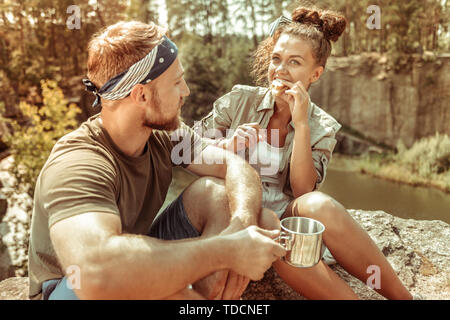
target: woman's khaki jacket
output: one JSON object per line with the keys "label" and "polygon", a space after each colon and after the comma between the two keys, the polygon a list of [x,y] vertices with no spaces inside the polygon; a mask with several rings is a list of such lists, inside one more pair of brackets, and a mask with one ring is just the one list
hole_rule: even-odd
{"label": "woman's khaki jacket", "polygon": [[[213,109],[208,115],[198,122],[194,123],[194,130],[203,137],[207,131],[211,132],[215,129],[219,130],[224,134],[227,129],[231,129],[231,135],[238,126],[247,123],[259,123],[262,129],[266,129],[270,119],[274,112],[274,99],[269,89],[262,87],[254,87],[241,85],[237,85],[232,88],[232,91],[215,101]],[[314,165],[318,174],[318,179],[315,186],[315,191],[321,186],[325,178],[327,166],[331,159],[333,150],[336,144],[335,134],[342,126],[331,116],[312,102],[310,102],[308,112],[312,154]],[[290,169],[290,157],[292,150],[295,127],[293,122],[291,121],[288,128],[288,132],[285,142],[288,152],[288,165],[284,166],[279,179],[280,186],[284,186],[282,191],[293,198],[293,194],[290,185],[289,173]]]}

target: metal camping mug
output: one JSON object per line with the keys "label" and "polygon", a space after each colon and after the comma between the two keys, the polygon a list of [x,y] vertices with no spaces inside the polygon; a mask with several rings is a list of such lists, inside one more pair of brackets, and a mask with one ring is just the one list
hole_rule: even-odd
{"label": "metal camping mug", "polygon": [[325,226],[317,220],[303,217],[289,217],[281,220],[281,227],[282,229],[278,238],[279,243],[287,249],[287,253],[282,259],[290,265],[301,268],[312,267],[316,265],[320,260],[324,252],[325,248],[322,244],[322,234],[325,230]]}

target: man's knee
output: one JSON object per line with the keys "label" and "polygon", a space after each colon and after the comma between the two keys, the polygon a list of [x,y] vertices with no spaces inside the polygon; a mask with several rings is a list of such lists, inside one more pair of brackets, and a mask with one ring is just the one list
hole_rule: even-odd
{"label": "man's knee", "polygon": [[224,180],[217,178],[207,176],[209,177],[202,177],[196,180],[188,186],[184,192],[184,197],[183,202],[203,200],[213,199],[217,200],[226,197],[225,185]]}
{"label": "man's knee", "polygon": [[204,226],[210,221],[214,221],[221,224],[226,224],[229,220],[228,198],[227,197],[224,180],[213,177],[201,177],[187,187],[183,194],[183,205],[193,225],[199,230],[203,230]]}

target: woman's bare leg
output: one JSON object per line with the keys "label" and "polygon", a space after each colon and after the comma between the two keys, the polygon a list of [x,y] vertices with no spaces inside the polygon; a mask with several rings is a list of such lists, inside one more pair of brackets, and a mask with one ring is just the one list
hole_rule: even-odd
{"label": "woman's bare leg", "polygon": [[323,223],[326,229],[323,235],[323,240],[338,263],[351,274],[366,283],[368,278],[372,276],[372,272],[368,271],[370,266],[375,266],[379,271],[380,279],[380,288],[373,288],[379,293],[389,299],[412,299],[412,296],[404,286],[391,266],[383,254],[370,237],[348,213],[342,205],[326,194],[319,192],[311,192],[300,197],[293,201],[286,210],[285,216],[302,216],[315,219]]}
{"label": "woman's bare leg", "polygon": [[297,268],[289,265],[281,260],[279,260],[273,264],[275,270],[282,279],[293,289],[308,299],[313,300],[354,300],[359,298],[352,290],[347,283],[343,280],[329,267],[322,261],[313,267],[307,268]]}

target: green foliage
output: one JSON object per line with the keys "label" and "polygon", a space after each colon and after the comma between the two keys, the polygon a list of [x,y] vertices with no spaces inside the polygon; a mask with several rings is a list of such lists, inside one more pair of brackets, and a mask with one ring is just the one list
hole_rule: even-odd
{"label": "green foliage", "polygon": [[[251,81],[237,72],[247,72],[247,58],[265,36],[268,25],[281,14],[289,15],[292,9],[301,4],[312,4],[342,12],[347,18],[349,23],[344,34],[337,43],[333,43],[333,54],[345,56],[370,51],[389,53],[391,68],[401,70],[412,63],[406,55],[427,50],[437,51],[448,50],[450,42],[448,35],[449,2],[438,0],[411,0],[407,1],[369,0],[354,1],[342,0],[165,0],[170,35],[180,47],[184,47],[186,56],[199,53],[204,57],[206,52],[213,55],[206,60],[211,64],[206,68],[200,68],[195,77],[211,80],[211,75],[198,73],[212,69],[225,71],[226,75],[212,80],[223,79],[226,83],[214,85],[215,99],[223,92],[222,88],[231,88],[230,83],[247,83]],[[70,77],[79,77],[86,74],[87,44],[92,35],[106,26],[121,20],[135,19],[147,22],[162,18],[160,1],[154,0],[34,0],[0,0],[0,98],[9,110],[27,97],[30,88],[39,86],[40,79],[55,79],[63,89],[70,87],[69,81]],[[370,15],[367,11],[368,5],[378,5],[381,9],[381,30],[369,30],[365,24]],[[69,29],[66,24],[68,17],[67,8],[74,4],[80,7],[81,29]],[[90,110],[86,101],[80,105],[88,115]],[[70,96],[81,95],[83,88],[77,88]],[[223,61],[222,57],[233,59],[231,64]],[[214,56],[217,51],[223,55]],[[234,54],[240,54],[239,61]],[[205,103],[214,99],[210,98]]]}
{"label": "green foliage", "polygon": [[[76,0],[0,0],[0,101],[4,101],[8,110],[27,97],[29,88],[39,85],[41,79],[55,79],[63,88],[65,83],[70,77],[85,75],[87,55],[87,44],[93,33],[110,24],[126,19],[125,10],[127,6],[127,0]],[[70,16],[66,9],[72,5],[77,5],[80,9],[80,29],[69,29],[66,22]]]}
{"label": "green foliage", "polygon": [[[394,61],[389,65],[396,71],[404,69],[404,65],[410,65],[408,61],[402,63],[411,53],[421,54],[427,50],[436,52],[449,50],[450,41],[448,35],[449,7],[448,1],[434,0],[410,0],[406,1],[374,0],[362,0],[358,1],[344,0],[316,0],[311,2],[323,8],[330,8],[342,12],[349,22],[343,35],[339,41],[333,45],[333,52],[338,55],[358,54],[364,52],[372,52],[387,53],[390,58],[389,61]],[[367,12],[367,8],[371,5],[377,5],[380,9],[380,15],[381,29],[370,30],[367,26],[367,20],[372,14]]]}
{"label": "green foliage", "polygon": [[231,90],[232,86],[236,84],[251,84],[248,53],[250,52],[251,44],[245,37],[216,37],[213,43],[205,43],[204,38],[193,34],[185,34],[178,42],[180,45],[180,55],[183,66],[185,70],[185,78],[191,92],[182,110],[183,117],[187,123],[198,120],[211,110],[214,101],[222,95]]}
{"label": "green foliage", "polygon": [[129,0],[129,3],[126,12],[128,20],[134,20],[141,21],[145,23],[149,23],[151,21],[158,21],[158,13],[159,9],[155,1],[145,0]]}
{"label": "green foliage", "polygon": [[395,160],[405,166],[411,171],[425,178],[431,178],[436,175],[441,174],[450,170],[450,139],[449,135],[436,133],[436,135],[434,136],[422,139],[416,142],[411,148],[407,149],[400,141],[397,146],[398,152],[395,158]]}
{"label": "green foliage", "polygon": [[422,139],[418,141],[408,148],[400,141],[397,145],[397,152],[388,152],[380,154],[374,153],[368,153],[358,157],[348,157],[341,155],[334,155],[333,159],[335,166],[337,162],[339,168],[358,168],[361,172],[366,173],[389,180],[417,186],[435,187],[450,194],[450,137],[446,134],[442,134],[436,133],[436,135]]}
{"label": "green foliage", "polygon": [[11,125],[13,133],[9,134],[2,138],[9,147],[14,159],[14,165],[11,169],[11,173],[16,179],[17,184],[16,189],[21,192],[26,192],[33,198],[36,180],[52,149],[57,140],[77,126],[76,115],[82,111],[74,104],[69,105],[62,92],[55,81],[41,81],[43,102],[43,106],[39,108],[24,102],[20,102],[19,108],[27,123],[20,123],[15,120],[7,119],[0,117],[0,121],[4,121]]}
{"label": "green foliage", "polygon": [[207,41],[211,41],[213,36],[219,35],[225,35],[229,29],[230,25],[229,2],[220,0],[166,0],[166,5],[168,12],[168,22],[170,31],[172,36],[177,37],[186,33],[192,32],[205,37]]}

